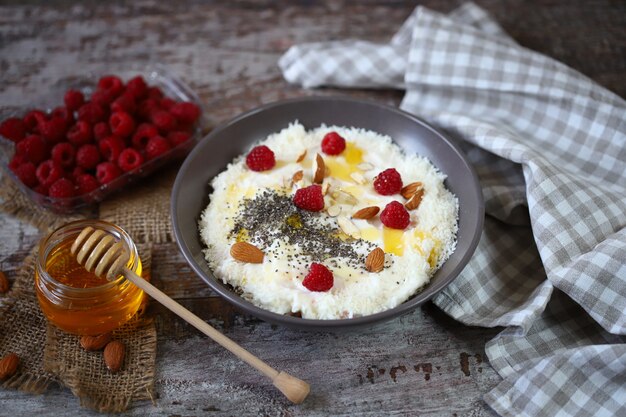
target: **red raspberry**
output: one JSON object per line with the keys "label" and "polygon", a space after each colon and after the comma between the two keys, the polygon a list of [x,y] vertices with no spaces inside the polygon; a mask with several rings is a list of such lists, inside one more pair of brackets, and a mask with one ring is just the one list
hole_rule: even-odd
{"label": "red raspberry", "polygon": [[101,106],[95,103],[90,102],[85,104],[78,109],[78,119],[83,120],[93,125],[98,122],[105,121],[107,114],[106,110]]}
{"label": "red raspberry", "polygon": [[391,201],[393,202],[388,203],[381,213],[380,218],[381,222],[386,226],[390,228],[403,230],[409,225],[410,221],[410,216],[404,205],[396,201]]}
{"label": "red raspberry", "polygon": [[346,140],[337,133],[333,131],[326,134],[323,139],[321,145],[322,151],[329,155],[337,155],[344,151],[346,147]]}
{"label": "red raspberry", "polygon": [[143,156],[136,149],[130,148],[125,148],[121,153],[118,159],[118,165],[124,172],[128,172],[140,167],[144,160]]}
{"label": "red raspberry", "polygon": [[48,159],[37,166],[36,173],[37,178],[40,184],[42,184],[47,187],[51,186],[55,181],[63,177],[64,173],[63,168],[59,164],[52,160]]}
{"label": "red raspberry", "polygon": [[147,94],[150,99],[160,100],[164,95],[162,91],[159,87],[149,87],[147,90]]}
{"label": "red raspberry", "polygon": [[109,125],[113,134],[117,136],[123,137],[127,137],[134,131],[135,127],[135,123],[131,115],[125,112],[116,112],[112,113],[109,119]]}
{"label": "red raspberry", "polygon": [[57,143],[63,140],[67,131],[66,120],[56,117],[54,117],[39,125],[39,130],[41,134],[46,141],[51,144]]}
{"label": "red raspberry", "polygon": [[28,162],[25,155],[20,154],[16,153],[12,158],[8,165],[9,169],[15,173],[18,167],[23,164]]}
{"label": "red raspberry", "polygon": [[159,100],[159,105],[161,109],[170,111],[169,110],[176,104],[176,101],[168,97],[165,97]]}
{"label": "red raspberry", "polygon": [[99,122],[94,125],[93,130],[93,135],[96,140],[99,141],[111,135],[111,132],[108,123],[104,122]]}
{"label": "red raspberry", "polygon": [[115,100],[116,96],[112,91],[106,90],[96,90],[92,95],[90,99],[91,103],[96,104],[104,108],[108,108],[111,103]]}
{"label": "red raspberry", "polygon": [[159,130],[164,131],[169,131],[173,130],[176,126],[176,120],[174,116],[170,113],[166,111],[155,111],[149,116],[152,122]]}
{"label": "red raspberry", "polygon": [[111,162],[101,162],[96,168],[96,177],[100,184],[105,184],[109,183],[121,175],[121,171],[118,166]]}
{"label": "red raspberry", "polygon": [[323,265],[318,263],[312,263],[309,272],[301,283],[306,288],[311,291],[318,292],[324,292],[328,291],[333,287],[334,283],[334,278],[332,272],[327,268]]}
{"label": "red raspberry", "polygon": [[0,124],[0,135],[1,135],[14,142],[17,142],[23,139],[26,133],[26,128],[24,123],[21,119],[14,117],[6,119]]}
{"label": "red raspberry", "polygon": [[101,156],[97,146],[93,144],[87,144],[81,146],[76,153],[76,162],[77,166],[87,170],[95,168],[101,160]]}
{"label": "red raspberry", "polygon": [[400,175],[398,171],[394,168],[390,168],[380,172],[374,181],[374,187],[377,192],[382,195],[392,195],[400,192],[402,188],[402,180]]}
{"label": "red raspberry", "polygon": [[249,169],[256,171],[263,171],[272,169],[276,164],[275,160],[275,156],[272,150],[268,147],[264,145],[260,145],[255,147],[250,151],[246,157],[246,163]]}
{"label": "red raspberry", "polygon": [[73,145],[67,142],[62,142],[57,144],[53,147],[51,152],[53,160],[60,165],[65,168],[70,168],[74,166],[75,161],[76,151]]}
{"label": "red raspberry", "polygon": [[116,97],[124,91],[124,85],[122,81],[119,77],[111,75],[100,78],[97,86],[99,91],[106,91],[114,97]]}
{"label": "red raspberry", "polygon": [[184,123],[193,123],[200,117],[201,110],[195,103],[189,102],[179,102],[172,106],[170,110],[171,114],[175,116],[178,120]]}
{"label": "red raspberry", "polygon": [[147,159],[153,159],[168,152],[171,148],[169,142],[164,138],[160,136],[155,136],[150,138],[145,148],[145,151]]}
{"label": "red raspberry", "polygon": [[48,148],[46,144],[43,139],[39,136],[35,135],[31,135],[18,142],[16,146],[16,153],[20,154],[25,156],[28,161],[38,164],[43,161],[48,157]]}
{"label": "red raspberry", "polygon": [[35,133],[39,133],[39,128],[38,128],[40,124],[47,120],[47,115],[43,111],[39,110],[31,110],[24,116],[23,121],[26,129],[31,132]]}
{"label": "red raspberry", "polygon": [[85,174],[87,174],[86,173],[85,169],[79,166],[75,166],[71,173],[71,177],[76,183],[77,178]]}
{"label": "red raspberry", "polygon": [[114,100],[111,104],[110,108],[112,112],[124,112],[132,114],[136,111],[136,106],[134,97],[128,93],[124,93]]}
{"label": "red raspberry", "polygon": [[150,119],[151,114],[159,110],[159,104],[157,100],[149,98],[140,102],[137,107],[137,114],[142,118],[147,120]]}
{"label": "red raspberry", "polygon": [[75,120],[74,121],[74,116],[72,111],[68,110],[67,108],[63,106],[59,106],[54,109],[51,114],[51,118],[61,118],[65,123],[66,128],[73,124]]}
{"label": "red raspberry", "polygon": [[38,184],[32,189],[37,193],[46,196],[48,195],[48,188],[50,187],[47,187],[42,184]]}
{"label": "red raspberry", "polygon": [[20,179],[20,181],[26,185],[27,187],[32,188],[36,186],[38,182],[36,174],[36,169],[35,165],[31,162],[20,164],[15,171],[16,176]]}
{"label": "red raspberry", "polygon": [[76,177],[76,185],[78,189],[78,195],[86,194],[98,188],[100,185],[97,179],[93,175],[87,174],[83,174]]}
{"label": "red raspberry", "polygon": [[65,106],[71,111],[75,111],[79,109],[85,102],[83,93],[77,90],[70,89],[65,93],[64,100]]}
{"label": "red raspberry", "polygon": [[154,126],[150,124],[144,123],[139,125],[132,138],[132,145],[135,149],[142,150],[145,148],[150,138],[159,135],[158,129]]}
{"label": "red raspberry", "polygon": [[126,88],[126,92],[137,98],[143,98],[147,92],[148,87],[144,80],[141,76],[137,76],[128,81]]}
{"label": "red raspberry", "polygon": [[60,178],[51,185],[48,190],[48,196],[55,198],[70,198],[75,196],[75,185],[69,179],[65,178]]}
{"label": "red raspberry", "polygon": [[190,137],[190,133],[183,131],[173,131],[168,134],[167,137],[168,140],[173,147],[175,147],[187,141]]}
{"label": "red raspberry", "polygon": [[76,146],[78,146],[92,142],[92,130],[91,126],[88,122],[83,120],[79,120],[71,127],[67,133],[67,140]]}
{"label": "red raspberry", "polygon": [[193,124],[184,123],[179,121],[178,123],[177,121],[176,131],[183,131],[188,132],[191,134],[196,130],[196,126]]}
{"label": "red raspberry", "polygon": [[110,162],[114,162],[118,159],[121,152],[126,147],[124,141],[120,138],[116,136],[109,136],[98,143],[99,150],[104,159]]}
{"label": "red raspberry", "polygon": [[294,204],[299,208],[309,211],[321,211],[324,207],[324,200],[322,192],[321,185],[315,184],[310,186],[296,190],[293,200]]}

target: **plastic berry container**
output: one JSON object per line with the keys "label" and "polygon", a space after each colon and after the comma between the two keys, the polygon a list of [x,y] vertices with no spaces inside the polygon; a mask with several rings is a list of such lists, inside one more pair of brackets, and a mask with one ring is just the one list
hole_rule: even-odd
{"label": "plastic berry container", "polygon": [[[118,77],[125,83],[134,77],[141,76],[149,87],[157,87],[163,92],[163,96],[178,102],[192,102],[200,109],[200,116],[190,128],[188,139],[174,144],[166,151],[152,158],[148,158],[138,167],[123,173],[116,178],[86,193],[66,198],[57,198],[41,194],[24,184],[8,165],[16,152],[17,144],[0,134],[0,166],[4,175],[8,178],[32,201],[38,205],[52,211],[63,214],[70,213],[102,201],[112,194],[126,189],[128,185],[152,174],[160,168],[173,161],[179,160],[187,154],[204,134],[208,125],[206,112],[199,98],[190,87],[160,64],[148,66],[122,69],[112,68],[97,74],[90,74],[86,76],[66,78],[49,87],[48,94],[39,97],[29,105],[8,111],[0,111],[0,122],[12,117],[22,118],[32,109],[39,109],[50,114],[54,108],[64,105],[64,95],[69,89],[78,90],[83,93],[85,100],[89,100],[97,88],[98,81],[102,76],[113,75]],[[94,144],[98,143],[94,138]]]}

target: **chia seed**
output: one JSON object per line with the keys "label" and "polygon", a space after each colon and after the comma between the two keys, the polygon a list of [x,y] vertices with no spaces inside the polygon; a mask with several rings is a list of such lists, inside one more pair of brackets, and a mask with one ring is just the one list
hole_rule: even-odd
{"label": "chia seed", "polygon": [[[250,241],[265,252],[278,257],[284,257],[290,266],[302,265],[303,258],[309,262],[322,262],[332,258],[343,258],[349,266],[359,269],[364,269],[366,255],[362,255],[358,252],[368,253],[376,247],[373,243],[360,239],[349,238],[344,241],[339,236],[341,231],[334,218],[328,218],[324,213],[301,210],[294,205],[290,195],[271,190],[264,190],[251,198],[243,199],[234,220],[234,225],[228,235],[228,239],[234,239],[246,233]],[[272,244],[279,239],[294,248],[294,253],[285,254],[282,250],[272,249]],[[330,266],[339,267],[336,259],[331,259]]]}

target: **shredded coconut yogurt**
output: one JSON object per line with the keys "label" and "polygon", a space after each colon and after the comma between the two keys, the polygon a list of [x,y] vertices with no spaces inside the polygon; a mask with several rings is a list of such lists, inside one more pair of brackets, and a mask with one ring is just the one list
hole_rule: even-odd
{"label": "shredded coconut yogurt", "polygon": [[[255,173],[246,166],[245,155],[238,157],[222,172],[213,179],[209,206],[203,211],[199,224],[200,235],[206,245],[205,256],[216,277],[233,286],[243,297],[259,307],[281,314],[296,314],[309,319],[335,319],[365,316],[393,308],[418,292],[455,249],[458,220],[458,199],[444,187],[445,176],[426,159],[417,155],[407,155],[387,136],[363,129],[323,125],[307,132],[297,121],[281,131],[271,135],[259,144],[268,146],[275,153],[276,165],[270,170]],[[411,224],[404,230],[386,228],[377,216],[367,220],[351,218],[354,213],[365,207],[377,206],[382,210],[390,201],[408,202],[400,193],[388,196],[378,194],[372,185],[379,172],[392,167],[400,173],[404,185],[420,181],[424,195],[418,207],[409,211]],[[313,212],[299,209],[292,202],[295,191],[313,183],[316,154],[322,155],[326,168],[322,188],[325,192],[323,212]],[[321,263],[332,272],[334,279],[333,287],[325,292],[310,291],[302,283],[312,262]],[[247,263],[234,259],[229,252],[234,243],[249,242],[264,252],[263,263]],[[346,139],[346,149],[337,156],[326,155],[320,150],[323,136],[334,131]],[[365,264],[368,254],[378,247],[385,251],[384,268],[379,272],[369,272]]]}

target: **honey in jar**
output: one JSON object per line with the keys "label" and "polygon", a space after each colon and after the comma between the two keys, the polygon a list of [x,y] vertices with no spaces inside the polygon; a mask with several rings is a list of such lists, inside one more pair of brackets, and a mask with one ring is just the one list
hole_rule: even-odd
{"label": "honey in jar", "polygon": [[88,226],[105,230],[123,243],[130,257],[126,267],[141,276],[142,266],[136,247],[130,237],[124,230],[113,224],[99,220],[82,220],[67,224],[54,231],[40,243],[36,264],[35,285],[37,296],[42,312],[51,323],[67,332],[82,335],[97,335],[111,331],[127,322],[138,310],[144,300],[144,292],[121,275],[111,281],[87,271],[76,260],[69,250],[81,230]]}

